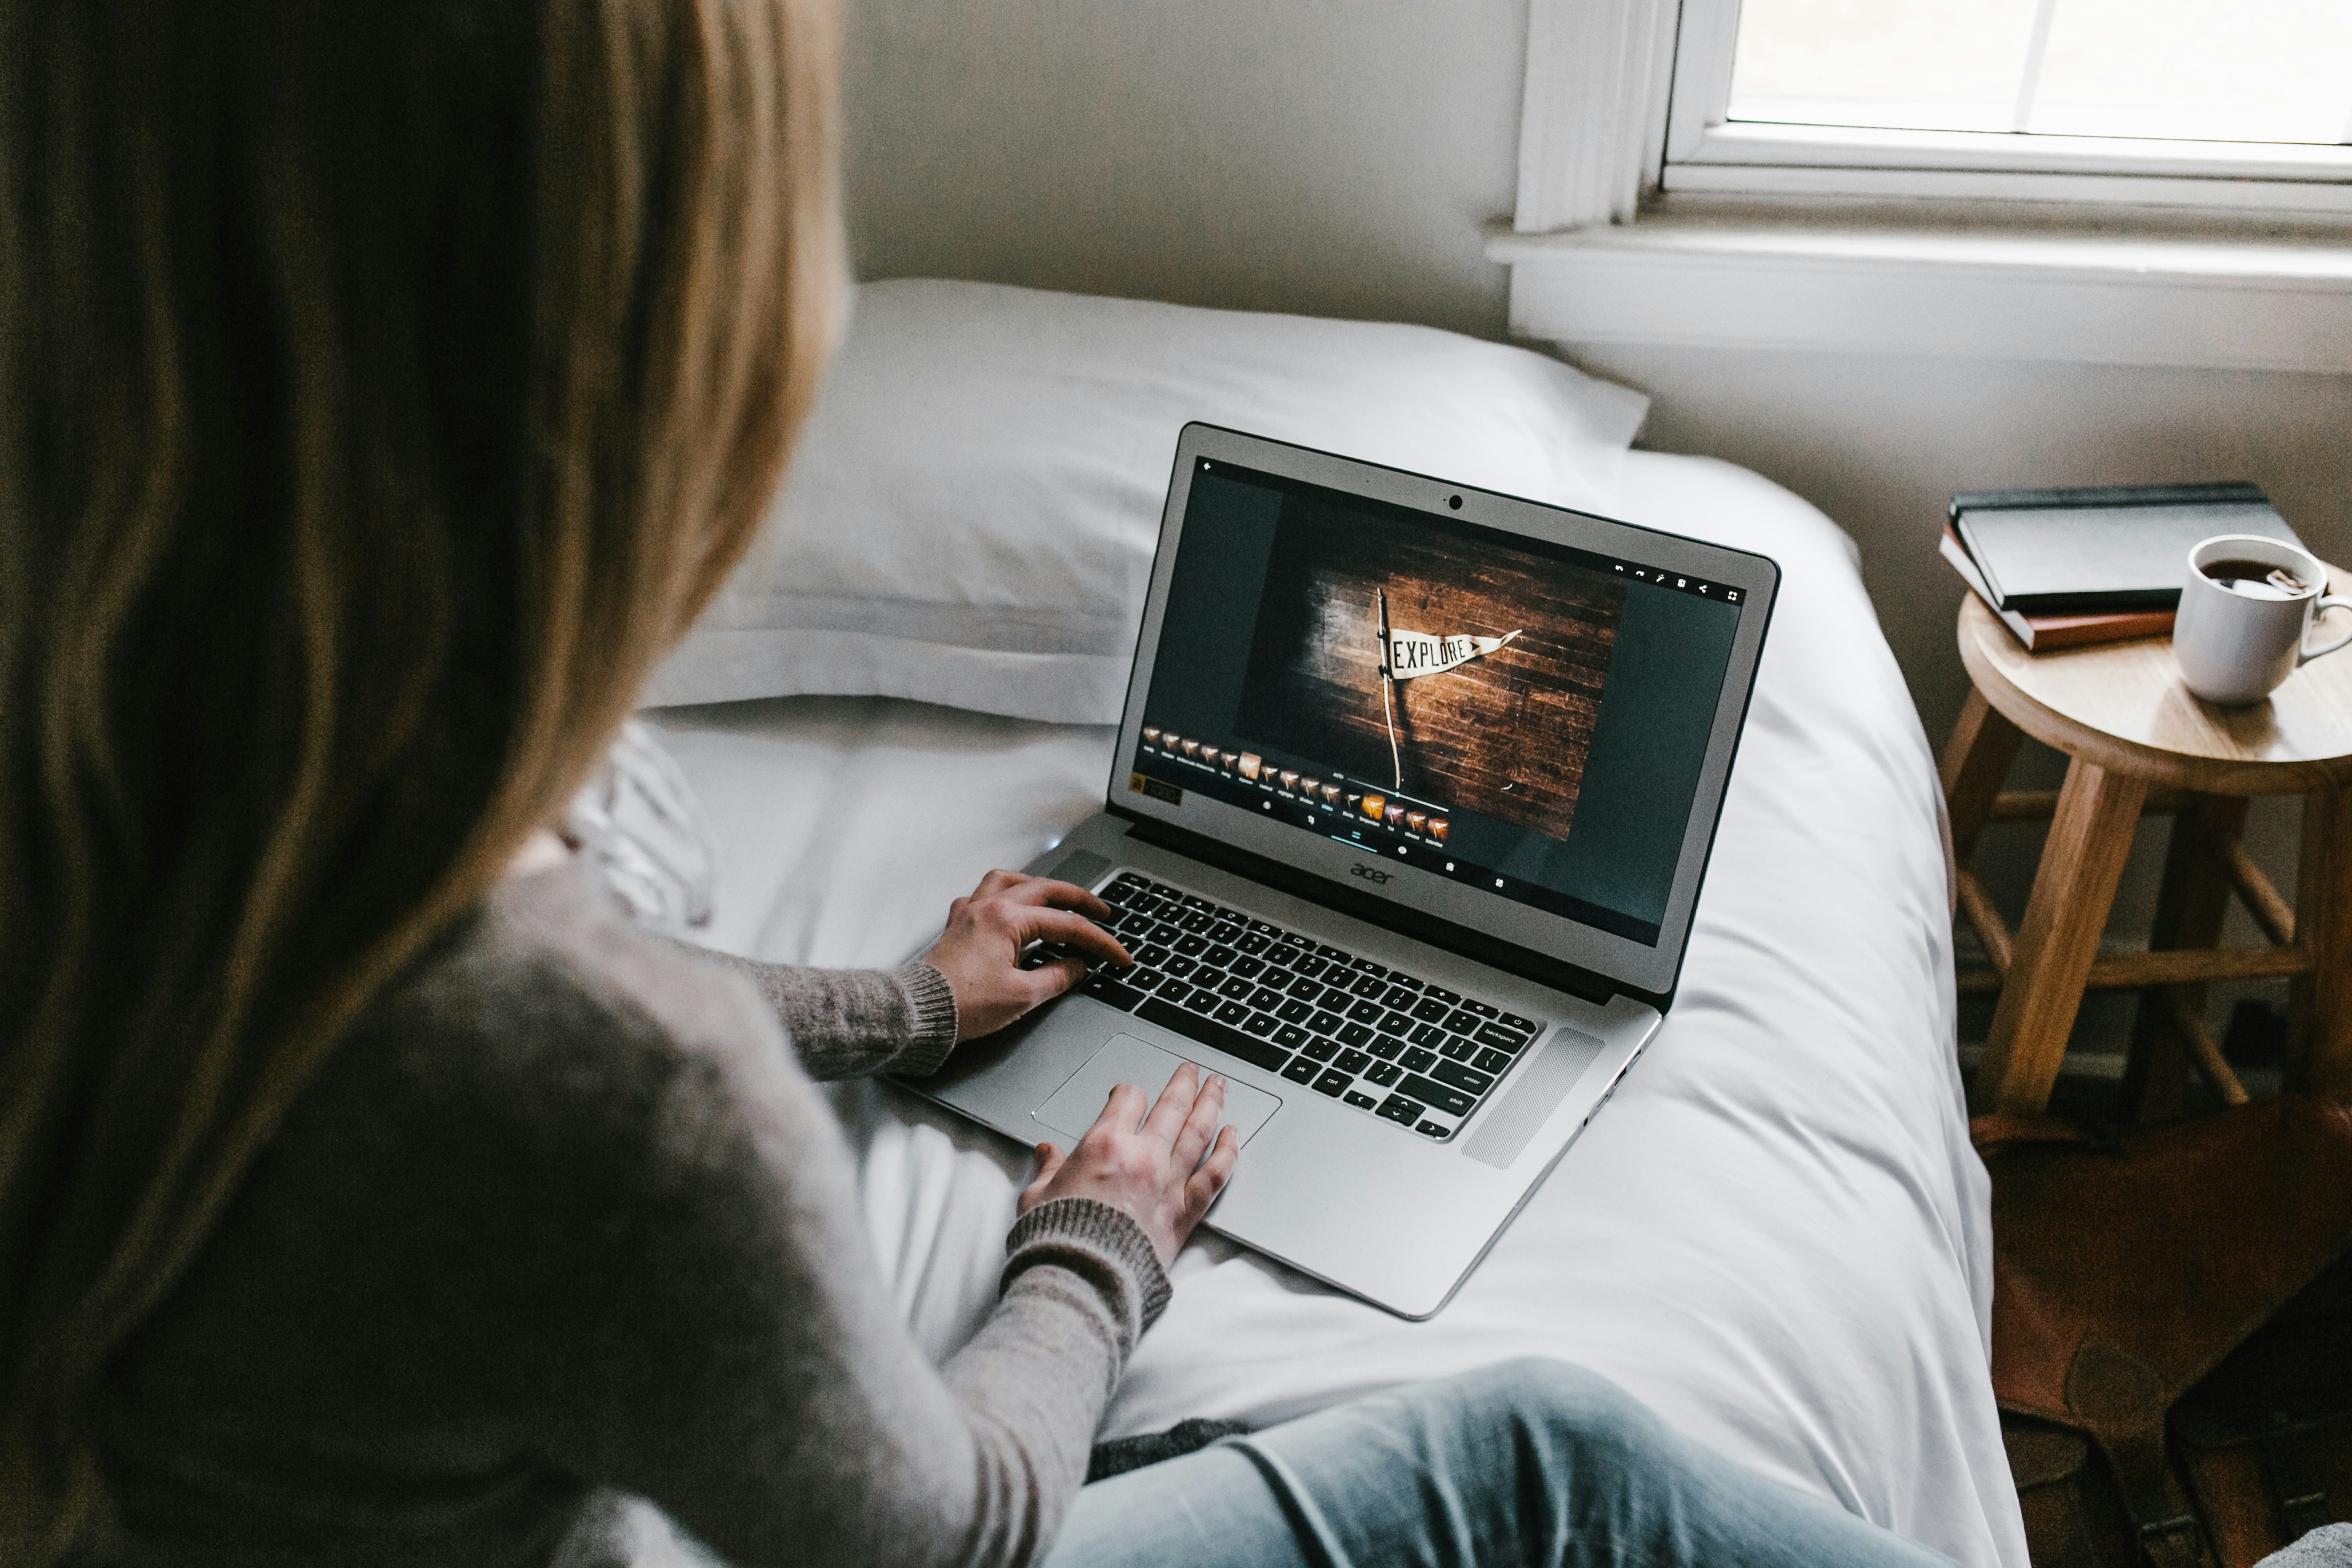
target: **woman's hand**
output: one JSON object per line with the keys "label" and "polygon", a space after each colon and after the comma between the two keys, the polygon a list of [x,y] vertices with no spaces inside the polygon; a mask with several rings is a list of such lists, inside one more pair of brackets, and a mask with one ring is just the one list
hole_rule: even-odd
{"label": "woman's hand", "polygon": [[1037,1144],[1038,1173],[1019,1198],[1018,1212],[1024,1215],[1038,1204],[1059,1197],[1090,1197],[1118,1208],[1139,1222],[1164,1268],[1173,1258],[1226,1184],[1238,1156],[1240,1142],[1232,1126],[1219,1126],[1226,1079],[1212,1074],[1203,1084],[1199,1068],[1189,1062],[1181,1065],[1146,1117],[1142,1090],[1126,1083],[1113,1088],[1104,1111],[1066,1157],[1053,1143]]}
{"label": "woman's hand", "polygon": [[1017,965],[1022,950],[1034,942],[1055,942],[1122,967],[1132,962],[1122,946],[1087,915],[1108,921],[1115,911],[1090,892],[1073,884],[992,869],[971,895],[953,901],[944,934],[922,958],[946,979],[957,1005],[960,1041],[981,1037],[1001,1029],[1041,1004],[1061,994],[1084,976],[1084,964],[1076,958],[1060,959],[1026,972]]}

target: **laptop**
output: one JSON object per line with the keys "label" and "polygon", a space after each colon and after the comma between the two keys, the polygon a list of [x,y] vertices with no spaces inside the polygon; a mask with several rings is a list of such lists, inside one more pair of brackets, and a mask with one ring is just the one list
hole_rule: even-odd
{"label": "laptop", "polygon": [[1244,1142],[1236,1170],[1204,1222],[1217,1233],[1410,1319],[1435,1314],[1605,1101],[1670,1008],[1780,578],[1768,557],[1196,423],[1181,433],[1105,806],[1027,868],[1098,892],[1135,966],[1095,969],[1078,988],[907,1086],[1013,1139],[1073,1143],[1121,1081],[1156,1095],[1185,1060],[1229,1079],[1224,1116]]}

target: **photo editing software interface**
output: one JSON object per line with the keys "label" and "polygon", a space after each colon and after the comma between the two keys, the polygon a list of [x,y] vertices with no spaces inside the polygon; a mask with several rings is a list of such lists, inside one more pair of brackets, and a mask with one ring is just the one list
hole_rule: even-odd
{"label": "photo editing software interface", "polygon": [[1196,462],[1140,733],[1126,782],[1134,794],[1173,803],[1189,790],[1650,946],[1657,943],[1740,614],[1739,589],[1204,458]]}

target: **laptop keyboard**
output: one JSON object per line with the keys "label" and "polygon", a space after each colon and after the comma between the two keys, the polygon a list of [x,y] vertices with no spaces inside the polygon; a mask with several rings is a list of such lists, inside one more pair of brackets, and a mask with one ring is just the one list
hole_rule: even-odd
{"label": "laptop keyboard", "polygon": [[[1128,869],[1097,891],[1115,911],[1108,924],[1137,962],[1125,971],[1094,963],[1079,989],[1098,1000],[1359,1110],[1434,1140],[1449,1139],[1546,1026]],[[1048,945],[1024,957],[1028,967],[1071,954]]]}

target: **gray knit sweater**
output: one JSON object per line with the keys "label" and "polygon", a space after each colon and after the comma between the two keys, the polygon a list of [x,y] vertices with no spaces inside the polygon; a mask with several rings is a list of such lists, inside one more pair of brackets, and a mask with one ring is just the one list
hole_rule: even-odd
{"label": "gray knit sweater", "polygon": [[1050,1539],[1083,1478],[1094,1427],[1138,1338],[1166,1300],[1167,1285],[1143,1232],[1123,1213],[1084,1199],[1043,1205],[1013,1228],[1001,1303],[972,1343],[936,1370],[908,1340],[858,1224],[851,1158],[813,1078],[936,1068],[954,1041],[953,1001],[936,972],[823,973],[717,961],[637,933],[609,910],[587,872],[572,866],[518,879],[371,1011],[306,1088],[190,1272],[117,1364],[105,1431],[120,1524],[101,1560],[142,1563],[534,1564],[617,1557],[597,1536],[621,1494],[647,1498],[733,1563],[1021,1563]]}

